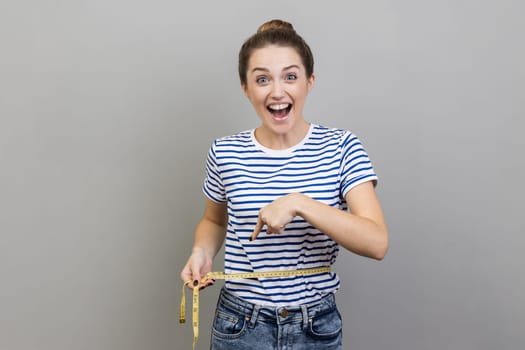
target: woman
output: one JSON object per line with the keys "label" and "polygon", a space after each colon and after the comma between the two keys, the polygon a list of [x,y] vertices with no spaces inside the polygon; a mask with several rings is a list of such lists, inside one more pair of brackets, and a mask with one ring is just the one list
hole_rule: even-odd
{"label": "woman", "polygon": [[[388,235],[380,204],[375,193],[376,176],[369,159],[359,140],[349,131],[325,127],[306,121],[303,115],[305,100],[314,83],[313,58],[310,48],[289,23],[279,20],[272,20],[261,25],[256,33],[245,41],[239,53],[239,73],[242,90],[250,101],[260,119],[258,128],[215,140],[209,151],[203,190],[207,198],[205,212],[196,229],[192,253],[181,274],[182,281],[194,280],[194,288],[204,288],[214,281],[200,281],[211,269],[213,260],[225,240],[225,273],[273,271],[292,271],[331,266],[335,261],[340,246],[359,255],[380,260],[385,256],[388,245]],[[342,322],[333,297],[340,284],[338,276],[330,271],[308,275],[268,278],[227,280],[220,294],[212,330],[211,349],[342,349]]]}

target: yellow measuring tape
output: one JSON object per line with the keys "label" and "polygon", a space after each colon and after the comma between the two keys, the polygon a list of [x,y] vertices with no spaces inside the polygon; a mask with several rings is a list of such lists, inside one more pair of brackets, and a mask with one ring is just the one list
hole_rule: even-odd
{"label": "yellow measuring tape", "polygon": [[[222,272],[210,272],[203,277],[200,282],[203,283],[210,279],[220,279],[224,280],[235,279],[262,278],[287,277],[309,275],[328,272],[332,271],[330,267],[321,267],[317,268],[296,270],[268,271],[264,272],[239,273],[231,274],[226,274]],[[199,333],[199,288],[194,286],[193,291],[193,310],[192,308],[193,332],[194,336],[193,341],[193,349],[195,349]],[[182,291],[182,297],[180,305],[180,324],[185,323],[186,319],[185,312],[186,304],[185,287],[195,282],[192,280],[188,280],[183,284]]]}

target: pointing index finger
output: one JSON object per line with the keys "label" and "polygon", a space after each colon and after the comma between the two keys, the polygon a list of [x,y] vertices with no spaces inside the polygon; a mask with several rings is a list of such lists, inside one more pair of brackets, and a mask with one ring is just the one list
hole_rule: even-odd
{"label": "pointing index finger", "polygon": [[256,238],[259,234],[263,225],[263,223],[261,217],[259,216],[255,227],[253,232],[251,236],[250,237],[250,241],[252,241],[256,239]]}

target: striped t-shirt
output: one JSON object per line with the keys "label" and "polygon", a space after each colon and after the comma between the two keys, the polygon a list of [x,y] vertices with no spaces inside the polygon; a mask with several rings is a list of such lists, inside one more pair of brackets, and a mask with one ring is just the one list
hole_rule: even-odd
{"label": "striped t-shirt", "polygon": [[[284,233],[267,235],[264,226],[256,240],[249,241],[257,221],[259,210],[277,198],[293,192],[299,192],[335,208],[347,210],[345,195],[354,186],[367,181],[377,181],[377,177],[366,152],[357,137],[348,131],[311,124],[307,135],[299,144],[287,150],[271,150],[258,143],[254,136],[254,129],[215,140],[209,151],[206,166],[206,178],[202,189],[207,197],[216,202],[227,202],[228,214],[228,224],[225,245],[224,271],[228,273],[305,269],[328,266],[335,262],[339,249],[339,245],[299,216],[286,226]],[[332,272],[306,276],[252,279],[227,280],[224,284],[229,291],[250,302],[276,306],[305,304],[317,301],[326,294],[335,292],[340,284],[338,276]]]}

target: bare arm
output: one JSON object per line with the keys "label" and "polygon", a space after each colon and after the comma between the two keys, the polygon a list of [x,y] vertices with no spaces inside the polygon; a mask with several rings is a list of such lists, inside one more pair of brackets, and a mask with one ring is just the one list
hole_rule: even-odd
{"label": "bare arm", "polygon": [[[198,281],[207,273],[211,271],[213,260],[224,242],[227,226],[227,208],[226,203],[217,203],[207,198],[206,203],[205,211],[201,219],[196,228],[194,242],[191,255],[188,260],[180,275],[181,279],[185,281],[191,280]],[[206,285],[210,284],[211,282],[206,283]]]}
{"label": "bare arm", "polygon": [[345,198],[351,212],[346,212],[322,203],[300,193],[295,193],[279,198],[260,210],[258,222],[251,238],[255,239],[265,223],[267,227],[267,233],[282,233],[285,227],[296,216],[301,216],[313,226],[326,234],[343,247],[357,254],[379,260],[383,259],[388,249],[388,234],[381,207],[373,186],[372,182],[366,182],[355,187],[348,192]]}

